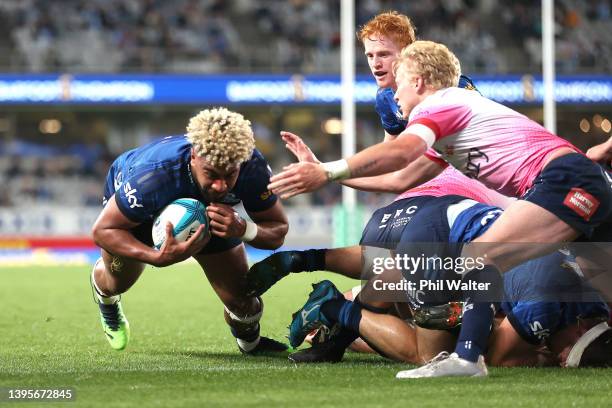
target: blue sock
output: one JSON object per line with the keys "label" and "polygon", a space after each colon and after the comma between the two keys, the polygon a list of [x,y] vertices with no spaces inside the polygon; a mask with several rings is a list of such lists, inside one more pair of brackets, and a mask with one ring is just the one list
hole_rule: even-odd
{"label": "blue sock", "polygon": [[459,357],[473,362],[477,361],[479,356],[483,354],[486,349],[494,316],[493,303],[466,303],[467,311],[464,311],[459,336],[455,350]]}
{"label": "blue sock", "polygon": [[358,335],[359,331],[359,325],[362,316],[361,311],[362,308],[360,304],[355,302],[344,299],[334,299],[322,304],[321,311],[326,318],[335,323],[335,322],[339,323],[341,327],[349,329]]}
{"label": "blue sock", "polygon": [[248,342],[253,342],[259,337],[260,333],[260,326],[258,323],[256,326],[249,328],[245,330],[243,329],[239,331],[239,330],[231,326],[230,325],[230,330],[233,336],[238,339]]}
{"label": "blue sock", "polygon": [[473,362],[477,361],[479,356],[485,353],[495,313],[495,302],[500,302],[503,294],[503,281],[499,271],[494,265],[487,265],[481,269],[474,269],[467,273],[463,278],[464,281],[471,281],[488,284],[488,290],[469,290],[463,291],[462,295],[465,302],[464,311],[459,336],[455,350],[459,357]]}
{"label": "blue sock", "polygon": [[287,253],[291,254],[291,259],[289,268],[289,272],[307,272],[323,270],[325,269],[325,257],[326,249],[311,249],[303,251],[290,251]]}
{"label": "blue sock", "polygon": [[304,271],[317,271],[325,269],[325,257],[326,249],[312,249],[304,251]]}
{"label": "blue sock", "polygon": [[344,350],[354,341],[359,337],[359,324],[361,320],[361,304],[344,299],[336,299],[327,302],[322,305],[321,311],[330,321],[339,323],[341,327],[340,331],[333,337],[334,348]]}

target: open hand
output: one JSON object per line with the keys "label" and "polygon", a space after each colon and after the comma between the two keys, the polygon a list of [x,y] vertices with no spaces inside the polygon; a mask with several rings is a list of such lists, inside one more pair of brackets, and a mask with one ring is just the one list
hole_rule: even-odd
{"label": "open hand", "polygon": [[326,172],[320,164],[309,162],[302,162],[298,163],[294,163],[284,167],[284,171],[270,178],[270,183],[267,188],[284,199],[300,194],[317,190],[328,182]]}

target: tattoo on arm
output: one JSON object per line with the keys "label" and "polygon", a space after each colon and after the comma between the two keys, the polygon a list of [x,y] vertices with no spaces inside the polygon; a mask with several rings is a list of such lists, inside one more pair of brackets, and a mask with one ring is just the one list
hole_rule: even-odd
{"label": "tattoo on arm", "polygon": [[369,162],[368,162],[363,165],[356,168],[351,172],[351,177],[360,177],[365,175],[363,174],[378,164],[378,160],[373,160]]}

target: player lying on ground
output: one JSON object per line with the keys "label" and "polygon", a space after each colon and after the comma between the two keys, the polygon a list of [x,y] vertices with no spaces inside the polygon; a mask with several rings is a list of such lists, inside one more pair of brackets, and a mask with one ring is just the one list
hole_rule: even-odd
{"label": "player lying on ground", "polygon": [[[353,340],[359,335],[382,354],[392,358],[413,363],[420,362],[415,334],[402,320],[392,316],[381,316],[363,308],[373,309],[380,312],[381,308],[390,306],[389,302],[379,301],[383,293],[376,291],[376,282],[386,278],[386,283],[397,282],[397,277],[393,277],[393,271],[387,271],[369,281],[357,302],[346,302],[329,281],[317,286],[304,307],[295,315],[291,327],[290,340],[294,346],[303,340],[304,331],[322,322],[329,327],[338,322],[343,328],[345,334],[348,328],[353,332]],[[431,203],[412,220],[409,227],[402,236],[401,244],[426,242],[430,239],[448,239],[454,235],[460,240],[469,240],[482,233],[499,214],[498,209],[456,197],[443,197]],[[474,295],[468,292],[466,310],[455,354],[440,356],[431,364],[422,369],[412,370],[401,375],[410,378],[456,375],[486,375],[486,369],[481,357],[478,363],[469,363],[469,354],[478,350],[482,353],[486,347],[490,326],[483,332],[479,324],[479,316],[472,312],[477,302],[471,302],[469,298]],[[538,270],[537,260],[531,261],[534,265],[521,266],[523,281],[513,280],[510,293],[513,299],[521,297],[512,307],[525,309],[525,301],[542,300],[532,296],[533,290],[525,292],[525,279],[533,285],[532,279],[549,278],[538,287],[547,288],[552,278],[556,283],[560,276],[558,259],[556,259],[557,273],[552,273],[547,269],[533,276],[528,271]],[[343,353],[338,344],[348,345],[341,331],[329,341],[292,355],[291,359],[297,362],[326,361],[339,361]],[[438,302],[451,299],[439,298],[443,293],[436,289],[429,293],[425,290],[409,293],[409,302],[419,313],[430,296]],[[597,297],[597,303],[576,305],[581,313],[574,312],[574,317],[581,314],[586,318],[593,314],[607,318],[608,312],[604,303]],[[425,275],[432,281],[460,279],[458,275],[429,270],[423,276],[403,274],[407,280],[422,281]],[[513,345],[505,334],[498,339],[506,340],[490,350],[496,365],[505,361],[501,358]],[[574,288],[579,281],[575,275],[570,282],[563,282],[562,288]],[[448,224],[451,218],[435,216],[439,212],[456,215],[452,225]],[[541,304],[539,309],[535,306],[528,310],[552,311],[553,306]],[[466,296],[465,289],[462,294],[450,291],[443,296]],[[549,294],[549,300],[562,293],[555,291]],[[568,344],[573,339],[566,336],[563,344]],[[562,344],[563,337],[559,337],[556,344]],[[507,279],[516,279],[510,274]]]}
{"label": "player lying on ground", "polygon": [[[91,278],[96,300],[99,305],[103,329],[112,348],[120,350],[126,347],[130,334],[128,322],[122,310],[119,295],[127,291],[137,280],[147,264],[163,267],[194,257],[200,265],[213,288],[225,306],[224,317],[242,352],[277,351],[286,350],[285,345],[261,336],[259,323],[264,306],[260,298],[245,295],[245,276],[248,270],[244,241],[257,248],[274,249],[282,245],[288,229],[287,219],[280,201],[266,188],[271,174],[265,159],[256,149],[250,122],[237,113],[219,108],[202,111],[191,119],[185,136],[168,136],[124,153],[115,160],[108,173],[104,193],[104,207],[93,227],[93,238],[101,250],[101,257],[94,267]],[[209,231],[202,226],[187,242],[177,242],[172,235],[173,225],[166,225],[166,239],[160,250],[153,249],[151,231],[153,219],[167,204],[184,197],[196,199],[206,204],[210,227]],[[232,207],[241,201],[253,222],[241,218]]]}
{"label": "player lying on ground", "polygon": [[[434,281],[461,281],[461,277],[452,269],[431,270],[422,268],[414,271],[390,269],[372,277],[356,301],[347,303],[330,284],[318,286],[302,310],[295,315],[291,327],[290,341],[293,346],[300,344],[306,334],[305,330],[321,321],[328,327],[340,320],[343,328],[333,341],[324,348],[306,350],[290,356],[295,361],[319,361],[327,359],[340,359],[346,347],[360,335],[371,345],[383,354],[401,360],[393,341],[402,343],[407,336],[404,321],[393,317],[387,319],[396,319],[393,328],[394,332],[404,331],[405,335],[380,336],[374,337],[361,333],[362,308],[384,313],[392,304],[388,291],[381,291],[379,282],[383,280],[388,284],[412,281],[416,283],[427,280]],[[468,242],[482,233],[502,213],[499,208],[478,203],[461,196],[429,197],[428,201],[410,220],[408,226],[403,229],[395,251],[400,256],[418,257],[435,255],[443,259],[460,255],[456,251],[457,246],[448,243]],[[409,290],[403,285],[395,295],[404,299],[407,293],[412,307],[416,309],[443,304],[452,301],[465,301],[467,306],[455,352],[443,364],[444,369],[437,371],[435,375],[487,375],[483,357],[491,327],[489,315],[493,315],[492,302],[501,300],[500,288],[493,285],[486,291],[480,291],[472,288],[423,291],[414,287]],[[377,259],[385,259],[381,254],[369,255],[366,250],[366,259],[371,257],[374,268]],[[264,269],[253,265],[249,273]],[[363,324],[368,324],[377,317],[372,316]],[[334,301],[328,306],[323,306],[330,298]],[[312,313],[302,312],[314,309]],[[410,200],[400,200],[406,204]]]}
{"label": "player lying on ground", "polygon": [[[488,344],[485,358],[488,364],[505,367],[558,365],[565,367],[608,366],[612,365],[610,349],[612,333],[605,322],[609,317],[609,308],[597,293],[577,275],[574,263],[568,261],[568,257],[560,253],[555,253],[530,261],[504,274],[505,301],[501,303]],[[406,304],[398,303],[392,311],[414,330],[419,362],[428,362],[440,353],[447,352],[456,346],[457,328],[461,318],[461,306],[457,303],[426,309],[414,317],[410,310],[404,311]],[[573,293],[575,287],[581,287],[581,302],[562,302],[558,300],[569,287]],[[354,352],[377,353],[359,337],[349,346]],[[316,343],[328,340],[331,330],[325,326],[308,336]],[[348,300],[354,299],[361,290],[361,285],[343,295]],[[408,347],[412,343],[398,343],[402,347]]]}

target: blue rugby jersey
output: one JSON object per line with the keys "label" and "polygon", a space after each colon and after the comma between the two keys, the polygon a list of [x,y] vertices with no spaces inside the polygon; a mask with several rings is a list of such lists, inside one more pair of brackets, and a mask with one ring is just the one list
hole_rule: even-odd
{"label": "blue rugby jersey", "polygon": [[572,257],[558,252],[554,252],[543,257],[531,260],[511,270],[504,274],[504,283],[505,301],[501,303],[501,308],[516,331],[526,341],[533,344],[540,344],[551,335],[567,326],[575,323],[581,318],[601,318],[606,321],[609,316],[609,308],[598,292],[585,282],[572,267]]}
{"label": "blue rugby jersey", "polygon": [[[104,197],[104,204],[114,193],[117,205],[123,214],[132,221],[141,223],[152,220],[166,205],[179,198],[193,198],[209,204],[204,199],[192,176],[190,168],[191,144],[184,135],[164,137],[137,148],[125,152],[114,161],[107,176]],[[242,164],[236,184],[222,202],[233,206],[241,202],[247,211],[257,212],[269,209],[277,201],[277,196],[268,191],[267,187],[271,175],[271,171],[263,155],[255,149],[250,159]]]}

